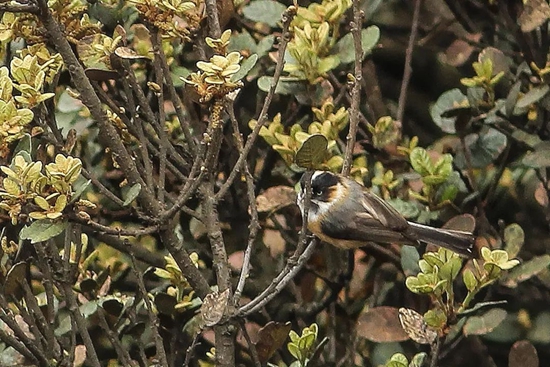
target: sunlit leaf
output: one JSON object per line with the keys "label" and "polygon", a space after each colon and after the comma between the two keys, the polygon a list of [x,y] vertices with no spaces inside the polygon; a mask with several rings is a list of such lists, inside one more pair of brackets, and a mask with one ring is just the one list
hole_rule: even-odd
{"label": "sunlit leaf", "polygon": [[33,243],[42,242],[57,236],[63,232],[66,228],[68,223],[66,222],[52,221],[44,219],[45,220],[41,220],[35,221],[28,226],[23,228],[20,233],[20,238],[29,240]]}
{"label": "sunlit leaf", "polygon": [[328,140],[323,135],[319,134],[314,134],[309,137],[302,145],[296,154],[295,162],[298,166],[306,168],[311,169],[317,168],[323,161],[325,156],[328,144]]}

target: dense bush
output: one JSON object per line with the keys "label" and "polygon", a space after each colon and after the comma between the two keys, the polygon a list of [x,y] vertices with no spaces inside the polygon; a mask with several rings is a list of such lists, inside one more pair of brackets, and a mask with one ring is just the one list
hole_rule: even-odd
{"label": "dense bush", "polygon": [[[546,347],[550,342],[550,214],[548,202],[550,155],[549,4],[544,0],[385,1],[373,0],[327,0],[297,4],[267,0],[103,0],[1,1],[0,47],[0,228],[0,366],[239,366],[377,366],[463,365],[531,367],[550,357]],[[373,244],[348,252],[332,248],[307,233],[296,204],[295,186],[302,174],[315,168],[347,174],[393,205],[407,220],[476,233],[475,259],[464,259],[446,249]]]}

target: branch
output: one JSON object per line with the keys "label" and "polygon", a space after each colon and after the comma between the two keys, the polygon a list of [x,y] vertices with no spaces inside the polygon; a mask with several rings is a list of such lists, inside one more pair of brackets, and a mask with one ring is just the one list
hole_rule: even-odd
{"label": "branch", "polygon": [[39,14],[41,12],[40,11],[39,7],[35,4],[12,4],[14,3],[9,4],[3,3],[4,4],[0,4],[0,10],[1,12],[22,13]]}
{"label": "branch", "polygon": [[261,308],[277,295],[296,275],[301,269],[313,252],[319,240],[314,238],[304,250],[307,240],[307,230],[308,214],[311,203],[311,179],[312,171],[306,173],[305,199],[302,228],[300,234],[298,245],[294,253],[288,260],[285,267],[264,291],[254,299],[239,309],[238,314],[244,316],[255,312]]}
{"label": "branch", "polygon": [[406,103],[408,85],[412,74],[412,69],[411,64],[415,41],[417,34],[419,18],[420,8],[422,0],[415,0],[415,6],[413,16],[411,31],[406,51],[406,55],[403,78],[401,86],[396,119],[401,122],[403,121],[404,114]]}
{"label": "branch", "polygon": [[221,30],[219,22],[217,0],[205,0],[206,9],[209,32],[210,37],[216,39],[221,36]]}
{"label": "branch", "polygon": [[84,104],[89,110],[94,120],[98,123],[100,136],[102,141],[107,144],[112,154],[116,159],[131,185],[138,183],[142,184],[142,190],[140,191],[139,198],[143,207],[149,209],[152,213],[160,211],[160,207],[158,202],[151,193],[141,177],[134,161],[132,157],[126,149],[117,133],[116,129],[108,120],[104,112],[100,101],[84,71],[67,39],[61,30],[60,26],[49,11],[48,5],[46,0],[38,0],[38,5],[40,8],[40,13],[39,17],[47,31],[49,39],[61,55],[70,74],[73,82],[80,94]]}
{"label": "branch", "polygon": [[363,13],[360,9],[360,0],[353,0],[353,20],[351,23],[351,31],[353,38],[355,55],[354,66],[354,77],[351,95],[352,99],[350,109],[350,125],[347,139],[344,162],[342,169],[342,174],[348,176],[350,172],[352,163],[352,156],[356,138],[357,130],[359,122],[359,115],[360,95],[362,80],[362,69],[361,65],[363,54],[361,40],[361,29]]}
{"label": "branch", "polygon": [[161,366],[168,366],[168,364],[164,347],[161,336],[159,334],[159,329],[160,323],[158,318],[153,309],[153,306],[149,297],[146,290],[143,279],[142,273],[137,270],[137,266],[135,258],[131,256],[132,264],[132,268],[134,275],[138,281],[139,291],[141,295],[143,301],[146,307],[147,315],[151,324],[152,328],[153,340],[154,338],[156,349],[156,358],[158,358]]}
{"label": "branch", "polygon": [[[234,295],[234,304],[238,305],[243,290],[250,271],[250,262],[257,234],[260,227],[258,217],[253,178],[247,163],[245,162],[244,167],[247,190],[247,194],[251,218],[249,228],[249,233],[247,246],[244,255],[243,263],[240,275]],[[230,102],[227,109],[232,123],[234,138],[239,154],[243,154],[243,140],[239,130],[239,124],[235,115],[233,102]]]}

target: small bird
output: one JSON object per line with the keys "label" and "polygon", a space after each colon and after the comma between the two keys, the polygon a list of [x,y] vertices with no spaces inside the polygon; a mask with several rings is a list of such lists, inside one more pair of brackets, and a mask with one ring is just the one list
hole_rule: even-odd
{"label": "small bird", "polygon": [[[362,246],[367,242],[392,243],[412,245],[418,245],[421,241],[449,249],[464,257],[472,257],[472,248],[474,240],[473,234],[468,232],[435,228],[407,221],[396,209],[377,196],[365,190],[365,188],[355,181],[340,175],[325,171],[315,171],[311,177],[311,203],[308,213],[308,229],[321,240],[342,249],[352,249]],[[298,195],[297,203],[304,217],[304,210],[306,173],[300,180],[301,189]]]}

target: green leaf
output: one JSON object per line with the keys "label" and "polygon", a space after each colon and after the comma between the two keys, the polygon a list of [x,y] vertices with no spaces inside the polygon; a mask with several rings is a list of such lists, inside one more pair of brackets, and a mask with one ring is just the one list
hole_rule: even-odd
{"label": "green leaf", "polygon": [[504,231],[504,235],[505,249],[508,254],[508,258],[513,258],[517,256],[521,249],[524,243],[525,239],[525,234],[521,226],[516,223],[513,223],[506,227]]}
{"label": "green leaf", "polygon": [[550,167],[550,142],[545,141],[536,145],[533,152],[529,152],[524,156],[522,160],[522,164],[528,167],[533,168],[543,168]]}
{"label": "green leaf", "polygon": [[445,114],[455,109],[462,107],[468,107],[468,98],[457,88],[444,92],[438,99],[435,104],[431,107],[430,112],[432,118],[435,124],[439,126],[443,132],[451,134],[456,133],[455,122],[457,117],[444,117]]}
{"label": "green leaf", "polygon": [[137,183],[128,189],[128,190],[126,194],[126,198],[123,204],[123,206],[127,206],[129,205],[137,198],[141,191],[141,184]]}
{"label": "green leaf", "polygon": [[541,345],[550,343],[550,328],[547,326],[550,325],[550,312],[542,312],[534,318],[531,329],[527,332],[527,339],[534,343],[541,344]]}
{"label": "green leaf", "polygon": [[405,245],[401,249],[401,265],[404,272],[406,276],[417,275],[420,271],[419,263],[420,257],[418,251],[415,246]]}
{"label": "green leaf", "polygon": [[[355,53],[353,37],[352,33],[348,33],[337,42],[334,48],[334,53],[337,54],[342,64],[354,62],[355,58]],[[361,31],[361,43],[363,54],[363,58],[369,55],[378,42],[380,37],[380,29],[376,26],[371,26]]]}
{"label": "green leaf", "polygon": [[490,332],[494,329],[506,318],[507,312],[503,309],[495,308],[490,310],[483,315],[470,317],[467,319],[465,324],[463,328],[463,331],[466,336],[471,335],[484,335]]}
{"label": "green leaf", "polygon": [[290,342],[287,346],[288,350],[293,357],[297,359],[300,359],[301,355],[300,349],[298,347],[294,342]]}
{"label": "green leaf", "polygon": [[462,266],[462,260],[459,258],[455,257],[446,262],[440,269],[439,274],[439,276],[443,279],[448,280],[449,284],[453,282],[454,280],[458,275]]}
{"label": "green leaf", "polygon": [[249,71],[255,66],[258,59],[258,55],[256,54],[252,54],[252,55],[242,62],[241,66],[238,72],[234,74],[231,78],[231,82],[232,80],[234,82],[245,78]]}
{"label": "green leaf", "polygon": [[444,311],[440,309],[434,309],[432,310],[428,310],[424,315],[424,320],[427,325],[435,329],[441,329],[446,325],[447,321],[447,316],[446,316]]}
{"label": "green leaf", "polygon": [[433,173],[434,169],[434,166],[427,152],[424,148],[419,147],[415,147],[411,152],[409,157],[412,166],[414,170],[422,176],[427,176]]}
{"label": "green leaf", "polygon": [[331,56],[323,58],[322,58],[317,65],[317,71],[321,74],[325,74],[329,71],[337,67],[340,63],[338,56]]}
{"label": "green leaf", "polygon": [[256,52],[257,53],[259,57],[261,57],[268,53],[268,52],[273,46],[275,40],[275,36],[273,35],[269,35],[265,37],[264,37],[259,41],[257,45]]}
{"label": "green leaf", "polygon": [[442,184],[446,182],[447,181],[447,177],[446,176],[438,175],[429,175],[422,177],[422,181],[427,185],[431,185],[433,186]]}
{"label": "green leaf", "polygon": [[388,199],[387,202],[393,207],[402,215],[406,218],[409,219],[417,218],[420,212],[420,210],[416,203],[398,198],[393,199]]}
{"label": "green leaf", "polygon": [[420,367],[424,366],[425,362],[426,361],[428,356],[427,353],[423,352],[419,353],[417,353],[412,359],[408,367]]}
{"label": "green leaf", "polygon": [[483,338],[489,341],[500,343],[511,343],[526,337],[523,331],[518,325],[518,314],[509,314],[494,330],[489,333],[484,335]]}
{"label": "green leaf", "polygon": [[68,223],[64,221],[63,222],[55,221],[56,222],[46,219],[42,220],[38,220],[33,222],[28,226],[24,227],[20,232],[20,238],[23,240],[27,239],[34,243],[42,242],[55,237],[62,233],[66,228]]}
{"label": "green leaf", "polygon": [[281,20],[282,15],[286,9],[286,6],[282,4],[275,1],[267,0],[256,0],[251,2],[243,8],[243,15],[247,18],[253,21],[258,22],[266,23],[271,27],[276,27]]}
{"label": "green leaf", "polygon": [[70,203],[72,203],[79,199],[80,197],[83,193],[89,186],[91,184],[91,180],[80,182],[79,183],[80,179],[78,180],[79,184],[75,184],[73,188],[75,188],[76,189],[73,194],[72,194]]}
{"label": "green leaf", "polygon": [[527,107],[532,104],[537,102],[545,96],[550,90],[550,86],[546,85],[541,85],[543,86],[536,87],[527,92],[524,96],[519,99],[516,104],[516,108],[523,108]]}
{"label": "green leaf", "polygon": [[463,274],[463,280],[468,291],[473,291],[476,287],[478,283],[478,282],[473,273],[471,269],[465,269],[464,273]]}
{"label": "green leaf", "polygon": [[513,114],[515,106],[519,98],[519,95],[521,91],[521,87],[522,85],[521,81],[518,81],[511,87],[507,97],[506,96],[505,109],[505,115],[509,117]]}
{"label": "green leaf", "polygon": [[[286,77],[287,78],[281,77],[275,89],[275,93],[285,95],[294,95],[306,92],[306,86],[304,82],[296,78]],[[257,83],[260,90],[266,92],[270,91],[269,90],[274,77],[269,76],[263,76],[259,78]]]}
{"label": "green leaf", "polygon": [[257,48],[255,39],[250,35],[250,33],[243,29],[243,32],[238,34],[232,35],[227,49],[228,52],[245,50],[250,54],[257,52]]}
{"label": "green leaf", "polygon": [[508,287],[515,288],[519,283],[529,279],[546,269],[550,266],[550,255],[546,254],[545,255],[537,256],[526,262],[516,267],[509,272],[502,280],[503,284]]}
{"label": "green leaf", "polygon": [[318,167],[324,160],[325,155],[327,150],[328,140],[323,135],[319,134],[314,134],[309,137],[302,145],[296,154],[295,162],[298,166],[309,169],[313,169]]}
{"label": "green leaf", "polygon": [[440,175],[445,177],[446,178],[451,174],[453,170],[452,163],[453,159],[452,155],[448,154],[445,154],[439,158],[435,165],[434,174]]}
{"label": "green leaf", "polygon": [[471,308],[465,310],[459,313],[460,316],[472,315],[476,313],[481,309],[489,307],[493,307],[497,305],[502,305],[507,304],[507,300],[501,300],[499,301],[495,301],[481,302],[477,303]]}
{"label": "green leaf", "polygon": [[385,367],[408,367],[409,363],[405,355],[404,355],[400,353],[395,353],[385,365]]}
{"label": "green leaf", "polygon": [[14,156],[18,154],[20,152],[25,152],[30,155],[32,152],[32,145],[31,136],[28,134],[24,134],[22,138],[20,138],[16,147],[13,153]]}
{"label": "green leaf", "polygon": [[180,66],[174,66],[171,69],[170,75],[171,74],[172,81],[175,87],[180,87],[184,85],[185,83],[180,79],[182,78],[186,78],[191,74],[190,70],[184,67]]}
{"label": "green leaf", "polygon": [[[503,133],[491,128],[481,130],[478,134],[471,134],[465,137],[465,142],[470,151],[471,159],[472,168],[483,168],[495,161],[503,151],[507,144],[507,138]],[[454,163],[461,169],[468,167],[467,161],[462,150],[455,156]]]}

